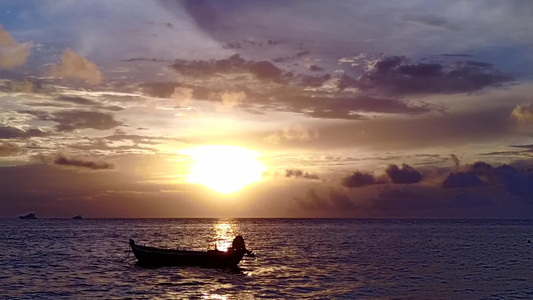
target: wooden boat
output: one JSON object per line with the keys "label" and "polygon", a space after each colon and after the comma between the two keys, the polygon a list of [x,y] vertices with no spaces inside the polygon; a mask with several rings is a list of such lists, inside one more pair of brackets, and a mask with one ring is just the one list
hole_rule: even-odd
{"label": "wooden boat", "polygon": [[228,247],[227,251],[212,250],[204,251],[193,251],[166,249],[144,246],[137,245],[133,239],[130,239],[129,243],[132,250],[140,265],[151,266],[197,266],[213,268],[233,268],[237,266],[245,254],[253,256],[252,252],[246,249],[243,237],[238,235],[233,241],[232,246]]}
{"label": "wooden boat", "polygon": [[37,219],[37,218],[35,213],[28,213],[28,214],[23,216],[19,216],[19,219]]}

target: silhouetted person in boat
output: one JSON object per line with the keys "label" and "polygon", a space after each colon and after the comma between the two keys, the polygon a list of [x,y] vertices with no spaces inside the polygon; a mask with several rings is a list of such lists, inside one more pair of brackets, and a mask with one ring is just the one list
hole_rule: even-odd
{"label": "silhouetted person in boat", "polygon": [[243,251],[250,256],[254,256],[253,252],[248,250],[247,251],[243,237],[239,235],[235,237],[232,243],[231,249],[235,251]]}

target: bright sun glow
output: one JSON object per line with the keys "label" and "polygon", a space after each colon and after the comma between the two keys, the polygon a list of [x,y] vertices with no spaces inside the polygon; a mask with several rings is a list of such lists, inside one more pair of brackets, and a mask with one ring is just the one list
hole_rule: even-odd
{"label": "bright sun glow", "polygon": [[219,193],[227,194],[235,192],[240,190],[247,185],[261,180],[262,174],[266,169],[264,165],[256,159],[260,154],[254,151],[235,146],[221,145],[210,145],[208,146],[200,146],[180,151],[180,154],[188,155],[193,159],[194,163],[190,173],[187,178],[189,182],[201,184]]}

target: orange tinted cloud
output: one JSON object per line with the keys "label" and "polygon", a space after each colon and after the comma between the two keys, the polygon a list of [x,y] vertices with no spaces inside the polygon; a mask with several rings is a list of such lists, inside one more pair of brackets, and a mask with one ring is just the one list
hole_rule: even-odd
{"label": "orange tinted cloud", "polygon": [[517,121],[522,122],[526,122],[533,121],[533,108],[528,102],[527,104],[517,105],[513,111],[512,110],[511,116],[515,118]]}
{"label": "orange tinted cloud", "polygon": [[102,74],[96,65],[85,58],[81,57],[69,48],[67,48],[63,53],[61,57],[61,65],[53,65],[51,69],[51,76],[57,77],[74,78],[81,79],[86,81],[92,84],[96,84],[101,82],[103,78]]}
{"label": "orange tinted cloud", "polygon": [[26,60],[30,53],[30,43],[17,43],[7,31],[3,29],[2,25],[0,23],[0,69],[10,69],[24,64]]}

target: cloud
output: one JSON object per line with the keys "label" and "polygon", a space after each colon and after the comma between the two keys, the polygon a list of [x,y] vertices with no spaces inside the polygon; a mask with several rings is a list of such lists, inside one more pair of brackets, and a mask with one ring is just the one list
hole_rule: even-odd
{"label": "cloud", "polygon": [[186,76],[201,78],[231,74],[241,74],[245,73],[253,75],[257,79],[263,81],[270,81],[277,82],[281,81],[283,71],[268,61],[248,61],[242,58],[239,54],[235,54],[226,59],[204,61],[206,60],[195,60],[191,61],[187,60],[176,60],[171,67],[178,72]]}
{"label": "cloud", "polygon": [[186,106],[193,98],[193,89],[189,88],[181,87],[174,87],[174,90],[170,96],[170,98],[174,99],[179,106]]}
{"label": "cloud", "polygon": [[426,104],[417,105],[407,104],[399,100],[391,98],[377,97],[359,94],[348,97],[344,96],[337,96],[334,94],[330,96],[319,95],[308,96],[302,93],[294,95],[279,94],[279,104],[285,106],[289,111],[305,113],[310,116],[318,118],[345,119],[366,119],[359,114],[362,113],[383,113],[398,114],[417,115],[426,113],[431,111],[431,107]]}
{"label": "cloud", "polygon": [[[187,79],[189,83],[196,82],[195,93],[197,99],[211,100],[209,94],[220,93],[220,82],[233,89],[242,88],[245,79],[247,88],[245,92],[249,104],[255,104],[270,109],[275,108],[281,110],[302,113],[315,118],[340,119],[366,119],[360,113],[366,112],[373,113],[420,114],[426,113],[432,110],[431,106],[424,103],[416,105],[404,102],[390,95],[386,97],[373,95],[371,91],[363,93],[346,92],[350,86],[358,88],[365,85],[358,79],[353,79],[346,75],[328,74],[314,76],[303,74],[294,75],[293,72],[286,72],[267,61],[248,61],[236,54],[226,59],[214,60],[177,60],[171,67],[177,71]],[[176,84],[167,83],[149,84],[149,94],[167,97]],[[203,79],[218,76],[216,81],[207,81]],[[252,78],[244,78],[242,74],[251,74]],[[340,89],[334,88],[336,81]],[[200,92],[203,88],[205,96]],[[236,101],[227,101],[233,103]]]}
{"label": "cloud", "polygon": [[426,26],[436,27],[446,29],[457,29],[457,27],[451,24],[444,18],[440,16],[436,15],[412,15],[410,16],[406,16],[404,17],[404,21],[408,23],[413,25]]}
{"label": "cloud", "polygon": [[75,104],[83,106],[89,106],[95,108],[97,108],[110,111],[120,111],[124,109],[123,107],[118,106],[114,105],[106,106],[102,105],[98,102],[93,100],[78,96],[71,96],[61,95],[55,99],[58,100],[56,101]]}
{"label": "cloud", "polygon": [[95,101],[81,97],[77,96],[68,96],[62,95],[58,97],[57,96],[57,100],[63,102],[67,102],[82,105],[87,105],[91,106],[94,105],[98,105],[99,103]]}
{"label": "cloud", "polygon": [[315,174],[310,174],[299,169],[287,169],[285,172],[285,177],[290,178],[299,178],[315,180],[319,180],[320,178]]}
{"label": "cloud", "polygon": [[180,97],[188,94],[188,91],[180,89],[180,84],[173,82],[144,82],[139,85],[143,92],[148,95],[153,97],[164,98],[173,98],[177,100],[182,100],[176,98],[172,96],[178,87],[178,91],[176,97]]}
{"label": "cloud", "polygon": [[525,103],[527,104],[517,105],[511,113],[511,117],[515,118],[517,121],[522,122],[526,122],[533,121],[533,109],[530,104],[531,103]]}
{"label": "cloud", "polygon": [[283,142],[292,141],[310,141],[319,138],[319,133],[315,130],[306,128],[302,126],[298,125],[299,126],[287,127],[283,128],[283,130],[277,132],[269,135],[264,139],[269,142],[276,145]]}
{"label": "cloud", "polygon": [[357,207],[349,197],[349,196],[340,192],[334,190],[330,190],[329,197],[323,198],[319,196],[314,188],[310,188],[306,193],[305,197],[295,197],[294,199],[299,207],[304,210],[311,211],[347,211],[356,209]]}
{"label": "cloud", "polygon": [[5,69],[11,69],[15,67],[23,65],[30,54],[31,43],[17,43],[7,31],[3,29],[3,27],[0,23],[0,70]]}
{"label": "cloud", "polygon": [[533,203],[533,173],[528,165],[520,169],[509,165],[503,165],[494,167],[485,162],[480,161],[471,165],[463,172],[454,172],[450,174],[443,183],[443,188],[463,188],[483,186],[486,187],[500,187],[509,193],[523,198]]}
{"label": "cloud", "polygon": [[58,112],[53,114],[53,118],[51,120],[60,123],[55,127],[59,131],[72,131],[77,129],[94,128],[92,129],[104,130],[111,129],[123,125],[122,122],[115,120],[111,114],[104,113],[93,111],[85,111],[78,110],[74,111],[64,111]]}
{"label": "cloud", "polygon": [[61,57],[61,65],[52,65],[50,72],[51,76],[57,77],[74,78],[84,80],[91,84],[95,84],[100,83],[103,79],[103,75],[95,64],[77,54],[68,47],[63,53]]}
{"label": "cloud", "polygon": [[378,184],[384,184],[385,180],[382,178],[376,178],[373,174],[369,173],[363,173],[358,171],[354,171],[353,174],[343,178],[341,182],[341,185],[345,187],[352,188],[356,188],[361,187]]}
{"label": "cloud", "polygon": [[456,188],[471,187],[482,186],[483,183],[476,174],[476,173],[471,171],[469,172],[453,172],[449,174],[442,184],[443,188]]}
{"label": "cloud", "polygon": [[46,135],[48,134],[44,132],[39,129],[32,128],[32,129],[25,130],[14,127],[5,126],[1,126],[3,127],[0,127],[0,139],[24,138],[37,137],[41,137]]}
{"label": "cloud", "polygon": [[416,170],[410,166],[406,164],[402,164],[401,168],[394,164],[390,164],[386,170],[387,174],[393,183],[398,184],[406,184],[417,183],[422,180],[422,175]]}
{"label": "cloud", "polygon": [[319,196],[318,195],[315,189],[309,189],[306,193],[305,197],[304,198],[298,197],[293,198],[300,207],[301,208],[305,210],[326,210],[331,208],[330,204]]}
{"label": "cloud", "polygon": [[341,192],[333,190],[331,190],[329,196],[331,202],[336,209],[341,210],[353,210],[357,207],[356,206],[349,196]]}
{"label": "cloud", "polygon": [[113,115],[96,111],[73,110],[59,111],[49,115],[47,112],[34,110],[24,110],[19,112],[33,115],[37,117],[37,119],[44,121],[53,121],[59,123],[59,124],[55,126],[57,131],[64,132],[75,131],[73,130],[91,128],[101,130],[113,129],[114,128],[123,125],[123,123],[114,119]]}
{"label": "cloud", "polygon": [[224,93],[221,95],[221,99],[223,106],[227,108],[231,108],[237,106],[242,103],[245,99],[246,98],[246,94],[245,93],[241,91],[242,92],[230,92]]}
{"label": "cloud", "polygon": [[114,169],[115,165],[104,161],[84,160],[86,159],[75,158],[69,157],[62,153],[58,153],[55,157],[53,162],[57,165],[71,167],[75,167],[88,169],[95,170],[101,170]]}
{"label": "cloud", "polygon": [[497,108],[488,110],[482,109],[471,111],[454,113],[434,114],[413,118],[371,118],[361,122],[356,122],[336,124],[331,123],[318,128],[320,132],[320,143],[314,143],[318,147],[358,147],[365,146],[372,150],[413,149],[424,147],[452,147],[475,143],[489,143],[515,135],[516,127],[509,117],[509,110]]}
{"label": "cloud", "polygon": [[0,142],[0,157],[13,156],[14,156],[22,152],[23,152],[23,149],[21,147],[14,143],[4,142]]}
{"label": "cloud", "polygon": [[488,87],[499,87],[514,80],[511,76],[496,70],[492,64],[474,61],[458,61],[448,65],[435,62],[430,63],[420,62],[411,62],[406,56],[384,56],[377,59],[367,59],[364,63],[365,72],[357,79],[345,79],[339,88],[355,87],[368,92],[376,92],[384,94],[399,95],[428,94],[446,94],[469,93],[478,91]]}
{"label": "cloud", "polygon": [[450,157],[451,160],[453,161],[456,168],[459,167],[460,163],[460,161],[458,157],[454,154],[451,154]]}
{"label": "cloud", "polygon": [[380,211],[394,211],[392,212],[403,214],[408,211],[416,211],[432,209],[442,205],[439,201],[428,199],[423,195],[406,188],[387,188],[379,191],[378,196],[368,202],[371,208]]}
{"label": "cloud", "polygon": [[39,84],[28,80],[18,81],[8,81],[6,86],[2,87],[0,90],[3,90],[7,92],[14,93],[34,93],[40,88]]}

